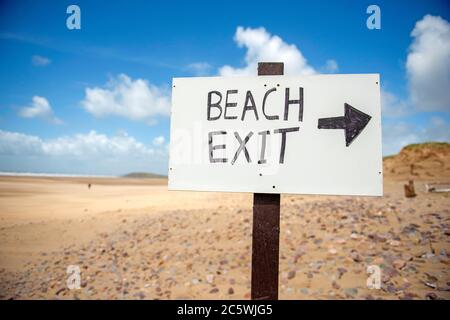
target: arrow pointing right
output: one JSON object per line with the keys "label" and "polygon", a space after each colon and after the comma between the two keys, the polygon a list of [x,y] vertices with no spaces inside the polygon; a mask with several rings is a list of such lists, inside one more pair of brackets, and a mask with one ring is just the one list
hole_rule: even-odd
{"label": "arrow pointing right", "polygon": [[346,103],[345,104],[345,115],[340,117],[320,118],[318,121],[318,129],[344,129],[345,131],[346,146],[348,147],[353,141],[362,131],[370,120],[372,117]]}

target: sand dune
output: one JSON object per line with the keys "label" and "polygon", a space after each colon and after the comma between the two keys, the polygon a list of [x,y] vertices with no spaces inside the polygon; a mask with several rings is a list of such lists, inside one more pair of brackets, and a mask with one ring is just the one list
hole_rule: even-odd
{"label": "sand dune", "polygon": [[446,143],[427,143],[423,144],[416,144],[407,146],[397,155],[390,157],[384,158],[384,172],[385,178],[398,180],[415,179],[430,181],[450,181],[450,144]]}
{"label": "sand dune", "polygon": [[[240,194],[188,192],[168,192],[164,179],[86,178],[0,177],[0,298],[5,299],[182,299],[229,299],[250,298],[250,285],[252,194]],[[450,298],[449,238],[450,232],[450,197],[448,193],[425,193],[424,183],[429,180],[425,172],[433,173],[438,181],[447,179],[448,158],[443,157],[444,165],[436,170],[432,157],[424,158],[416,176],[400,168],[409,168],[404,159],[392,158],[386,163],[385,171],[395,170],[386,174],[384,198],[283,195],[281,211],[280,268],[280,299],[286,299],[423,299]],[[382,289],[368,289],[366,268],[370,265],[380,266],[382,273]],[[81,290],[68,290],[66,283],[68,276],[66,270],[68,265],[78,265],[81,270]],[[411,177],[415,179],[417,198],[403,197],[403,183]]]}

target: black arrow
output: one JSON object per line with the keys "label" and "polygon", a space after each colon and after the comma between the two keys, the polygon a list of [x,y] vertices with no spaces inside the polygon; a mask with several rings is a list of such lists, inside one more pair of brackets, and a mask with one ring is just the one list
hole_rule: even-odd
{"label": "black arrow", "polygon": [[347,148],[352,142],[361,132],[365,127],[372,117],[346,103],[345,104],[345,115],[340,117],[322,118],[318,120],[318,129],[345,129],[345,134],[346,144]]}

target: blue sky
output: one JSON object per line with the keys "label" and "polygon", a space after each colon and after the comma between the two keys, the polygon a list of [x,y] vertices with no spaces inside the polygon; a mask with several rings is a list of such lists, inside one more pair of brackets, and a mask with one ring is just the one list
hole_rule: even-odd
{"label": "blue sky", "polygon": [[[450,141],[450,135],[450,26],[450,6],[448,1],[276,1],[168,1],[19,1],[1,1],[0,8],[0,146],[0,171],[80,173],[85,174],[121,174],[133,171],[148,171],[166,173],[171,79],[179,76],[255,74],[254,60],[282,56],[287,51],[295,54],[288,66],[287,73],[381,73],[383,93],[383,153],[396,153],[404,144],[429,140]],[[369,30],[366,26],[367,6],[377,4],[381,10],[381,30]],[[72,3],[81,8],[81,30],[68,30],[66,9]],[[282,45],[271,53],[255,42],[258,36],[268,43],[277,41]]]}

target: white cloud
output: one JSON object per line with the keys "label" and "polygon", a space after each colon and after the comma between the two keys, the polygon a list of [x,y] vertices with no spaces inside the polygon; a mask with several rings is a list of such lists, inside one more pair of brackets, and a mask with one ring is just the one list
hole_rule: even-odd
{"label": "white cloud", "polygon": [[400,99],[394,94],[382,88],[381,91],[381,102],[382,112],[383,116],[392,117],[399,117],[404,116],[411,112],[411,108],[404,100]]}
{"label": "white cloud", "polygon": [[42,140],[36,136],[32,136],[20,133],[0,130],[0,155],[37,155],[42,154]]}
{"label": "white cloud", "polygon": [[279,36],[268,33],[263,27],[257,28],[244,28],[239,26],[236,31],[234,39],[238,46],[246,48],[245,66],[241,68],[236,68],[226,65],[219,69],[219,75],[224,76],[240,76],[257,75],[257,62],[284,62],[285,75],[309,75],[317,72],[311,67],[299,49],[295,45],[284,42]]}
{"label": "white cloud", "polygon": [[205,62],[194,62],[196,63],[192,63],[186,66],[186,69],[193,72],[196,76],[205,76],[209,74],[212,68],[212,67],[209,63]]}
{"label": "white cloud", "polygon": [[409,96],[405,99],[398,98],[395,94],[382,88],[381,94],[383,115],[387,117],[401,117],[416,112],[445,111],[450,111],[450,73],[450,24],[445,20],[440,17],[427,15],[422,19],[417,22],[411,34],[413,40],[409,48],[406,65],[407,78],[409,86]]}
{"label": "white cloud", "polygon": [[169,93],[163,89],[150,84],[144,79],[138,79],[134,80],[124,74],[120,74],[115,78],[111,78],[104,88],[96,87],[86,89],[84,100],[81,103],[85,110],[97,117],[102,117],[112,115],[126,118],[136,121],[142,121],[153,124],[157,115],[167,116],[170,114],[170,102]]}
{"label": "white cloud", "polygon": [[82,158],[86,158],[98,156],[118,156],[132,154],[137,156],[150,155],[155,153],[154,149],[146,146],[124,132],[112,137],[92,131],[86,134],[78,134],[70,136],[65,136],[54,139],[43,140],[39,137],[15,132],[4,131],[0,130],[0,155],[7,155],[15,154],[28,155],[38,155],[36,154],[51,156],[73,156]]}
{"label": "white cloud", "polygon": [[26,118],[41,118],[51,122],[55,124],[60,124],[63,122],[54,116],[53,111],[48,101],[45,97],[37,96],[32,96],[32,102],[30,106],[24,107],[19,110],[19,116]]}
{"label": "white cloud", "polygon": [[450,24],[441,17],[426,15],[423,19],[417,22],[411,34],[414,39],[410,47],[406,65],[410,91],[411,99],[417,109],[423,111],[450,111]]}
{"label": "white cloud", "polygon": [[322,71],[326,73],[335,73],[339,71],[339,67],[337,62],[333,59],[328,59],[330,60],[327,60],[325,65],[322,67]]}
{"label": "white cloud", "polygon": [[84,134],[78,134],[50,139],[42,139],[36,136],[0,130],[0,171],[12,171],[55,172],[66,173],[119,174],[135,171],[151,171],[164,172],[167,159],[167,150],[163,147],[150,147],[140,142],[125,132],[113,136],[109,136],[92,131]]}
{"label": "white cloud", "polygon": [[48,58],[38,55],[33,55],[31,59],[33,65],[36,66],[46,66],[50,64],[51,62],[52,61]]}
{"label": "white cloud", "polygon": [[431,117],[425,125],[419,125],[398,121],[387,123],[383,125],[383,154],[386,155],[394,154],[400,151],[400,149],[406,145],[413,143],[417,143],[430,141],[441,142],[446,142],[450,141],[450,123],[444,119],[439,117]]}
{"label": "white cloud", "polygon": [[383,141],[382,139],[383,147],[383,155],[390,155],[398,153],[402,147],[409,144],[419,142],[419,137],[417,132],[415,126],[408,123],[402,122],[398,122],[394,123],[385,123],[382,128],[383,132]]}
{"label": "white cloud", "polygon": [[425,138],[424,142],[425,141],[434,141],[449,142],[450,140],[450,123],[445,120],[444,118],[438,117],[432,117],[429,122],[428,126],[424,129],[423,135]]}
{"label": "white cloud", "polygon": [[164,136],[158,136],[153,139],[153,145],[156,146],[162,146],[164,144],[165,140]]}

